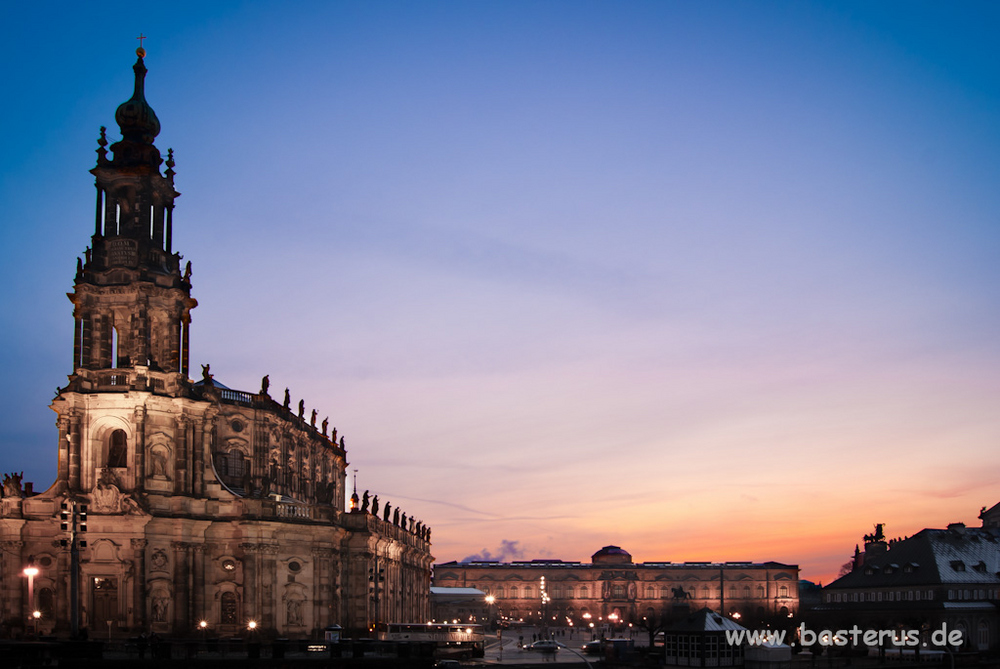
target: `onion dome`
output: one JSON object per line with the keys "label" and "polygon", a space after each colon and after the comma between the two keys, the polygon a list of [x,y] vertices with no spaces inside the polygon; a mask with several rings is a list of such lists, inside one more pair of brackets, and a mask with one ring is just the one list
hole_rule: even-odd
{"label": "onion dome", "polygon": [[161,126],[157,116],[144,97],[144,79],[147,72],[143,59],[146,53],[141,47],[136,50],[138,58],[133,67],[135,75],[135,84],[133,96],[117,108],[115,116],[117,122],[120,127],[122,135],[124,141],[134,142],[151,145],[155,137],[159,134]]}

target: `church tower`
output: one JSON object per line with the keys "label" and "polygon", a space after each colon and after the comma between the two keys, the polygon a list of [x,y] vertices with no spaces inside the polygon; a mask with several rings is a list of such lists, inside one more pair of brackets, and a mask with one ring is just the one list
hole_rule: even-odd
{"label": "church tower", "polygon": [[172,217],[175,197],[172,149],[168,154],[165,174],[160,174],[161,154],[152,142],[161,129],[159,121],[144,96],[144,50],[140,48],[134,67],[135,83],[133,96],[118,107],[115,116],[123,138],[111,146],[112,160],[107,157],[105,129],[101,128],[97,165],[91,172],[95,175],[97,196],[94,234],[84,262],[78,262],[74,293],[69,296],[75,307],[73,371],[145,367],[154,372],[187,374],[190,311],[197,303],[190,296],[190,263],[182,276],[179,255],[172,251]]}

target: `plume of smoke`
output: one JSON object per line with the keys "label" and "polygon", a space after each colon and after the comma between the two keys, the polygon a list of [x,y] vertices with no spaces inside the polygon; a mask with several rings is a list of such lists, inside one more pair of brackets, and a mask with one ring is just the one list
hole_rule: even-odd
{"label": "plume of smoke", "polygon": [[485,549],[476,554],[471,555],[462,559],[461,562],[482,561],[494,561],[505,562],[524,557],[525,551],[520,546],[520,541],[503,539],[495,552]]}

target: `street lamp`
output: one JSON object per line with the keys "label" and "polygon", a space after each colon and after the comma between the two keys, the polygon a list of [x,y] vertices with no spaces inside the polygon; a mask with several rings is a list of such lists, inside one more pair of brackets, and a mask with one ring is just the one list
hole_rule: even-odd
{"label": "street lamp", "polygon": [[488,619],[490,627],[495,627],[493,611],[493,606],[496,600],[496,596],[489,594],[485,597],[485,601],[488,606]]}
{"label": "street lamp", "polygon": [[[34,561],[33,556],[29,556],[28,562],[27,566],[23,569],[23,573],[28,579],[28,609],[34,612],[34,597],[33,584],[34,578],[39,572],[38,568],[34,566]],[[37,633],[37,618],[40,617],[40,612],[38,616],[32,615],[34,627],[34,632]]]}

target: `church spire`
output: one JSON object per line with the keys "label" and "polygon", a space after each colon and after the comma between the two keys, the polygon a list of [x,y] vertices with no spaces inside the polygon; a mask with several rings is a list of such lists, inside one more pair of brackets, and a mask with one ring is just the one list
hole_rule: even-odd
{"label": "church spire", "polygon": [[132,97],[117,107],[115,118],[123,137],[109,147],[114,158],[108,159],[106,131],[102,126],[96,167],[92,169],[97,192],[96,215],[92,244],[76,274],[75,291],[70,296],[75,306],[74,370],[143,366],[156,371],[187,375],[190,310],[198,303],[190,297],[190,272],[181,273],[181,256],[172,250],[173,201],[180,195],[174,188],[175,164],[171,150],[164,175],[160,173],[161,155],[153,142],[160,131],[160,122],[145,97],[145,50],[139,47],[133,69],[135,77]]}
{"label": "church spire", "polygon": [[121,104],[116,111],[115,117],[125,141],[134,142],[151,145],[160,131],[160,123],[154,111],[145,98],[144,83],[147,70],[144,64],[145,50],[141,47],[135,51],[138,57],[133,69],[135,76],[134,91],[132,97],[127,101]]}

